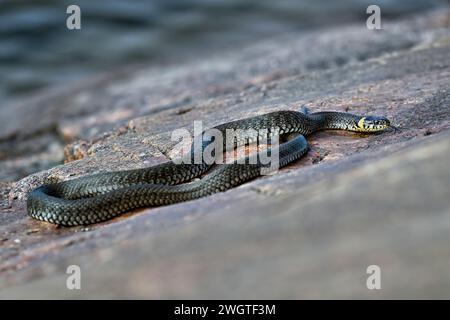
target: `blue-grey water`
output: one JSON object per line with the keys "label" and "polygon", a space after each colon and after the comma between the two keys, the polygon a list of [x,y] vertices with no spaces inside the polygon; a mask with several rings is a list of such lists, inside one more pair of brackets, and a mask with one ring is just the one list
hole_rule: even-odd
{"label": "blue-grey water", "polygon": [[[66,84],[94,74],[99,74],[125,66],[143,62],[156,63],[184,59],[191,56],[235,46],[285,32],[301,32],[313,28],[324,28],[339,24],[360,21],[364,23],[367,16],[365,10],[369,4],[378,4],[382,10],[382,18],[393,18],[408,14],[420,12],[432,7],[446,4],[445,0],[241,0],[136,0],[132,1],[118,0],[36,0],[30,1],[0,0],[0,98],[3,104],[17,100],[46,87]],[[77,4],[81,9],[81,30],[69,31],[66,27],[66,7],[71,4]]]}

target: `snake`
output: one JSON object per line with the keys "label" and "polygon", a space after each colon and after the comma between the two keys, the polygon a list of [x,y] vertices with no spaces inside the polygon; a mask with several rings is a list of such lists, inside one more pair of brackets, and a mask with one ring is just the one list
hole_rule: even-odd
{"label": "snake", "polygon": [[[370,133],[382,132],[391,126],[389,120],[382,116],[361,116],[346,112],[328,111],[311,113],[307,111],[281,110],[221,124],[206,130],[200,136],[200,143],[193,143],[190,150],[187,154],[157,165],[139,169],[105,172],[80,177],[70,180],[42,185],[29,192],[27,200],[27,213],[33,218],[63,226],[87,225],[106,221],[136,208],[163,206],[196,199],[228,190],[274,170],[285,166],[303,157],[310,148],[305,136],[320,130],[343,130],[355,132]],[[220,151],[220,145],[225,151],[262,140],[267,139],[268,147],[262,151],[242,157],[230,163],[217,163],[205,160],[201,157],[200,161],[194,161],[198,151],[204,152],[213,145],[217,147],[217,152],[211,152],[215,161]],[[217,140],[211,136],[208,138],[207,132],[212,129],[221,134],[234,133],[233,139]],[[277,137],[279,143],[274,143]]]}

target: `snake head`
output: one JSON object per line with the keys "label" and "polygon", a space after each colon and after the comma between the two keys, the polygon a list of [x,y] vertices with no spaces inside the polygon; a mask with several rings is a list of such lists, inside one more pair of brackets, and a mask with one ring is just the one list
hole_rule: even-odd
{"label": "snake head", "polygon": [[363,132],[379,132],[384,130],[390,127],[391,126],[390,122],[386,117],[376,116],[367,116],[365,117],[361,117],[357,123],[356,130],[356,131]]}

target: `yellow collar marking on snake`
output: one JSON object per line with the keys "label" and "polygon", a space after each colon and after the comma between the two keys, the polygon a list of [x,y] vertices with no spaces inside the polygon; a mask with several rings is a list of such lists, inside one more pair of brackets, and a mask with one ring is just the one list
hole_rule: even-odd
{"label": "yellow collar marking on snake", "polygon": [[364,129],[364,124],[366,117],[362,117],[358,122],[358,126],[360,129]]}

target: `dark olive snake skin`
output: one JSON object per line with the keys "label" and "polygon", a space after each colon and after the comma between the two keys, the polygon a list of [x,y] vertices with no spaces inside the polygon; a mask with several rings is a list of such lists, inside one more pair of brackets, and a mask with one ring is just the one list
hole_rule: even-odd
{"label": "dark olive snake skin", "polygon": [[[167,205],[199,198],[230,189],[263,174],[264,169],[268,172],[275,167],[261,161],[262,152],[244,158],[246,163],[217,164],[210,170],[213,165],[202,161],[198,164],[180,163],[174,160],[148,168],[102,173],[72,180],[38,187],[29,193],[27,204],[28,214],[33,218],[65,226],[86,225],[104,221],[136,208]],[[321,112],[309,114],[295,111],[279,111],[219,125],[213,128],[225,135],[228,129],[243,130],[247,134],[242,136],[237,135],[232,145],[228,145],[224,142],[223,149],[227,150],[266,138],[281,137],[288,137],[287,141],[267,150],[269,155],[278,153],[278,167],[282,167],[302,157],[309,148],[304,136],[323,129],[339,129],[360,132],[377,132],[386,129],[390,124],[386,118],[373,116],[363,117],[347,113],[333,112]],[[193,160],[197,149],[192,146],[191,153],[184,159]],[[200,153],[212,142],[207,141],[200,144]],[[212,171],[199,180],[185,183],[204,174],[208,170]]]}

